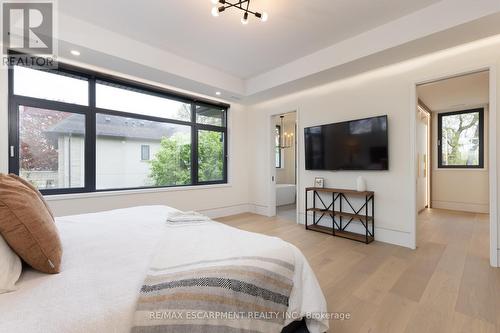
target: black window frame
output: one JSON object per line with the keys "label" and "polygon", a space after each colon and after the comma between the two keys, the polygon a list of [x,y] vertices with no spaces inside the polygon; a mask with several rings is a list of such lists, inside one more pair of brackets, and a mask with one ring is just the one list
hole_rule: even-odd
{"label": "black window frame", "polygon": [[[278,152],[279,158],[279,165],[275,167],[277,168],[275,169],[281,169],[282,167],[282,158],[283,152],[279,145],[275,147],[277,149],[279,153]],[[282,132],[281,125],[276,125],[276,129],[278,130],[278,134],[279,138],[278,142],[281,143]],[[276,155],[276,152],[275,153]]]}
{"label": "black window frame", "polygon": [[[480,169],[484,168],[484,108],[474,108],[476,109],[471,109],[449,112],[438,113],[438,138],[437,142],[438,154],[438,169]],[[443,165],[442,146],[441,142],[442,138],[442,121],[443,117],[471,113],[475,113],[479,113],[479,161],[478,165]]]}
{"label": "black window frame", "polygon": [[[67,64],[59,63],[58,68],[45,70],[53,73],[77,77],[88,80],[88,97],[89,101],[87,106],[23,96],[14,94],[14,70],[11,66],[8,70],[8,101],[9,147],[8,152],[9,172],[19,175],[19,145],[20,141],[19,116],[19,106],[26,106],[66,112],[77,113],[85,115],[85,140],[84,187],[72,188],[40,189],[42,195],[48,195],[136,190],[143,189],[160,189],[164,188],[197,186],[228,183],[228,123],[227,118],[230,105],[228,104],[174,91],[135,81],[97,72]],[[134,187],[102,189],[96,189],[96,117],[98,113],[173,124],[186,125],[191,127],[191,183],[184,185]],[[163,118],[100,108],[96,107],[96,91],[95,87],[97,81],[107,83],[124,88],[189,104],[191,108],[191,119],[187,121]],[[198,134],[200,130],[223,132],[224,142],[223,179],[214,181],[198,181]],[[216,126],[196,123],[196,105],[200,105],[217,108],[223,110],[223,126]]]}

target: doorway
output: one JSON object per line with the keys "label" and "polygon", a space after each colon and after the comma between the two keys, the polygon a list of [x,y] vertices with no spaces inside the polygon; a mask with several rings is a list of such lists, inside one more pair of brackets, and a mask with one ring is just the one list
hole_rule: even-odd
{"label": "doorway", "polygon": [[490,109],[495,100],[491,95],[491,83],[490,70],[482,70],[427,82],[416,86],[417,102],[415,127],[416,195],[416,246],[425,246],[428,242],[439,243],[446,246],[459,241],[467,244],[468,240],[480,240],[477,244],[492,244],[474,250],[487,258],[491,258],[490,264],[497,267],[496,250],[496,230],[493,235],[490,231],[491,226],[496,226],[496,218],[489,213],[496,212],[496,198],[490,193],[495,193],[496,179],[494,160],[495,152],[491,147],[495,129]]}
{"label": "doorway", "polygon": [[416,137],[416,149],[417,171],[417,204],[417,210],[420,215],[425,209],[431,208],[431,146],[431,110],[427,107],[423,101],[419,99],[417,106]]}
{"label": "doorway", "polygon": [[296,222],[297,210],[297,116],[295,111],[283,114],[273,115],[272,119],[274,158],[275,186],[275,191],[274,196],[276,200],[276,216],[281,219],[293,222]]}

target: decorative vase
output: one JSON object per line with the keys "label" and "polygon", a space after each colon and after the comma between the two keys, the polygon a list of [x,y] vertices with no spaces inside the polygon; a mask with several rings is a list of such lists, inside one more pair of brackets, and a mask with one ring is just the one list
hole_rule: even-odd
{"label": "decorative vase", "polygon": [[362,192],[366,191],[366,183],[365,179],[361,176],[358,176],[357,179],[357,191]]}

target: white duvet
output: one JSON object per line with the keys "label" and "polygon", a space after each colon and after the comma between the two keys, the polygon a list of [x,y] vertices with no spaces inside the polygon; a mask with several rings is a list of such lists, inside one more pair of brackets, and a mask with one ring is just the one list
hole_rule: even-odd
{"label": "white duvet", "polygon": [[[165,233],[170,232],[186,246],[177,249],[177,253],[171,255],[173,263],[188,255],[195,256],[197,247],[201,246],[199,241],[193,240],[193,232],[183,232],[183,228],[168,227],[165,222],[168,214],[177,210],[164,206],[142,206],[92,214],[69,216],[56,219],[63,246],[62,273],[55,275],[46,275],[26,268],[15,292],[0,295],[0,332],[63,332],[74,333],[129,332],[132,322],[137,297],[155,249]],[[300,313],[326,313],[326,303],[315,276],[303,255],[294,247],[296,266],[289,311]],[[214,229],[204,227],[202,238],[220,244],[231,241],[224,237],[224,228],[230,228],[214,222]],[[327,331],[328,321],[308,320],[307,324],[311,333]],[[247,234],[253,245],[258,243],[259,239],[270,237],[240,231]]]}

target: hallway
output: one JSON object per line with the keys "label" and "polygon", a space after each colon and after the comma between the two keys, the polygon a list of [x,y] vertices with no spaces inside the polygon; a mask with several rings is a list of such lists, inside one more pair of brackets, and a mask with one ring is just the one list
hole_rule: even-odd
{"label": "hallway", "polygon": [[282,219],[296,223],[296,204],[290,204],[292,205],[288,205],[278,206],[276,208],[276,215],[281,219]]}

